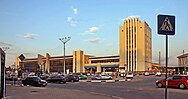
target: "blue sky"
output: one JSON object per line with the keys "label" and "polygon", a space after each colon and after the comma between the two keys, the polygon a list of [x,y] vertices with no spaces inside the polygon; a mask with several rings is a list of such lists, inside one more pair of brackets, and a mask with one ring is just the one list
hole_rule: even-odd
{"label": "blue sky", "polygon": [[[188,7],[188,0],[182,0],[181,1],[175,0],[135,0],[134,2],[129,0],[0,0],[0,47],[9,47],[10,49],[6,50],[7,56],[7,65],[14,64],[15,57],[20,55],[22,53],[28,57],[36,57],[39,52],[43,55],[48,52],[51,55],[63,55],[63,47],[62,43],[57,38],[71,36],[71,40],[66,44],[66,54],[72,54],[72,50],[84,50],[86,54],[99,56],[108,55],[119,55],[119,26],[123,25],[123,19],[133,16],[138,16],[141,21],[146,21],[152,29],[152,44],[153,62],[158,62],[158,54],[160,50],[161,56],[163,61],[165,58],[165,36],[159,35],[157,33],[157,14],[167,14],[176,16],[176,34],[173,36],[169,36],[169,65],[177,65],[177,56],[182,54],[183,50],[188,51],[188,47],[186,45],[188,34],[186,30],[187,29],[188,17],[187,11]],[[162,61],[163,65],[166,62]]]}

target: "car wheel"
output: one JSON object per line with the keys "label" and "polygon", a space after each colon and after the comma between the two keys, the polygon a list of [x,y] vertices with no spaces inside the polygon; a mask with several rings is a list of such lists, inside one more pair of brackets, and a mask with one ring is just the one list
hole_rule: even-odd
{"label": "car wheel", "polygon": [[42,85],[42,87],[45,87],[47,85]]}
{"label": "car wheel", "polygon": [[163,87],[162,83],[158,83],[157,85],[160,89],[161,88]]}
{"label": "car wheel", "polygon": [[179,85],[180,90],[181,89],[185,89],[186,86],[182,83]]}

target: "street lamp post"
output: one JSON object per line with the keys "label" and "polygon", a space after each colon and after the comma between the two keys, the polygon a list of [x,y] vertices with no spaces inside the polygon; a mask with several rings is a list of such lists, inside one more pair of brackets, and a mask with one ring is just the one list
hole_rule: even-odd
{"label": "street lamp post", "polygon": [[66,73],[65,70],[66,69],[65,66],[65,44],[72,38],[70,37],[62,37],[64,38],[59,38],[59,39],[64,45],[64,69],[63,67],[64,71],[64,75]]}

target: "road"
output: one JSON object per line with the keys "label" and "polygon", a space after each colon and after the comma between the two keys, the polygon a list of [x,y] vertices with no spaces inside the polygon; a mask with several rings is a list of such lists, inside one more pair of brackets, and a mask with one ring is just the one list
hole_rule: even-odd
{"label": "road", "polygon": [[[164,99],[164,96],[165,88],[157,88],[155,84],[155,81],[158,79],[162,79],[161,77],[149,76],[144,76],[140,75],[142,76],[136,76],[133,80],[129,81],[121,82],[110,82],[112,83],[106,82],[99,83],[83,82],[69,82],[65,84],[48,84],[47,88],[60,88],[76,90],[84,91],[87,93],[93,93],[97,95],[104,95],[113,97],[119,99],[159,99]],[[168,99],[187,99],[188,97],[187,92],[188,94],[188,89],[183,89],[185,90],[173,88],[168,88]]]}

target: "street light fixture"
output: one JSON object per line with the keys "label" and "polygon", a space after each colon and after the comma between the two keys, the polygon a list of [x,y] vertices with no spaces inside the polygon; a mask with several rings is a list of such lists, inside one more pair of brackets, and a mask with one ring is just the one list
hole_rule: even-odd
{"label": "street light fixture", "polygon": [[65,66],[65,44],[72,38],[70,37],[62,37],[64,38],[59,38],[59,39],[64,45],[64,75],[66,73],[65,70],[66,69]]}

